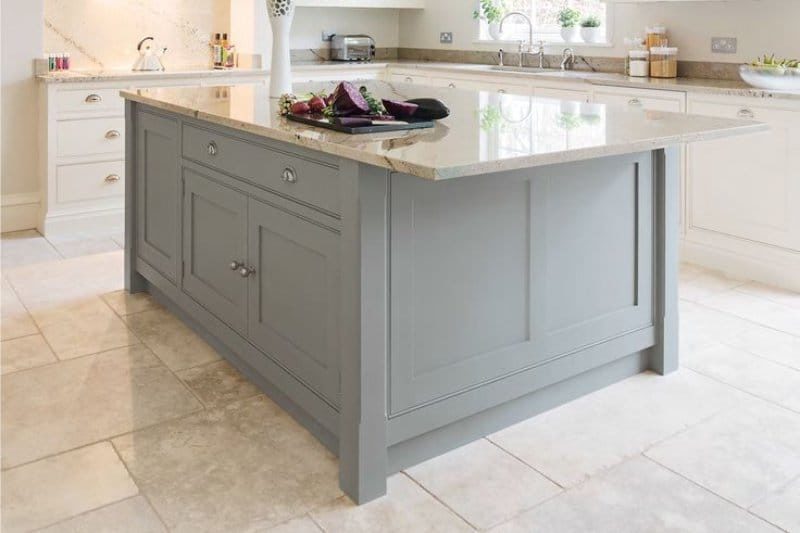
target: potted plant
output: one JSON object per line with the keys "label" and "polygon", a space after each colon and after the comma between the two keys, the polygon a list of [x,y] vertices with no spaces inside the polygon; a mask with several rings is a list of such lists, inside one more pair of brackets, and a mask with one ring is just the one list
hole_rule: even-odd
{"label": "potted plant", "polygon": [[563,40],[567,43],[575,42],[579,39],[580,33],[579,23],[581,18],[581,13],[577,10],[572,8],[566,7],[559,12],[559,20],[561,27],[561,35]]}
{"label": "potted plant", "polygon": [[473,18],[484,20],[488,23],[488,30],[491,37],[497,41],[500,37],[500,23],[505,13],[505,6],[502,0],[479,0],[479,8],[473,12]]}
{"label": "potted plant", "polygon": [[581,28],[580,31],[583,41],[587,43],[597,43],[602,41],[603,37],[601,29],[601,20],[596,16],[588,16],[582,20],[580,24]]}

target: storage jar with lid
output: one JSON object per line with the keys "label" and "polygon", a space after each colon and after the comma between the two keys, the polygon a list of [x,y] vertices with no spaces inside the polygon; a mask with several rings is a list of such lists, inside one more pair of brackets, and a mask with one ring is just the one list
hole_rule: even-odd
{"label": "storage jar with lid", "polygon": [[628,75],[632,77],[648,77],[650,74],[650,52],[646,50],[630,50],[628,57]]}
{"label": "storage jar with lid", "polygon": [[654,26],[646,28],[646,46],[649,50],[655,47],[664,47],[667,43],[667,31],[665,26],[659,24]]}
{"label": "storage jar with lid", "polygon": [[656,78],[677,78],[678,63],[677,59],[678,55],[678,48],[672,47],[655,47],[650,50],[650,76]]}

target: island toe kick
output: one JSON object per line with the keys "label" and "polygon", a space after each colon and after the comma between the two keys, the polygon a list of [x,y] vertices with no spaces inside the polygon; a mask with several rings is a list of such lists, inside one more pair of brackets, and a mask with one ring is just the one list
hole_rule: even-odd
{"label": "island toe kick", "polygon": [[358,504],[385,495],[388,475],[646,369],[665,374],[678,368],[677,326],[678,147],[436,181],[432,181],[243,132],[131,101],[127,103],[126,285],[130,292],[148,291],[193,328],[340,457],[340,486]]}

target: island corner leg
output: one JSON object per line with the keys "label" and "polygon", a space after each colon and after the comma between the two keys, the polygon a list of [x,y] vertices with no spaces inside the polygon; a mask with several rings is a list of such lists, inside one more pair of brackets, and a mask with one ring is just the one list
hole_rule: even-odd
{"label": "island corner leg", "polygon": [[136,216],[137,212],[135,191],[136,185],[136,104],[128,99],[125,104],[126,124],[126,148],[125,211],[124,224],[125,228],[124,267],[124,285],[127,292],[132,294],[147,291],[147,282],[143,276],[136,271]]}
{"label": "island corner leg", "polygon": [[342,305],[341,398],[339,444],[340,487],[356,504],[362,504],[387,494],[387,383],[388,327],[388,205],[389,175],[387,171],[342,160],[340,169],[342,174],[342,234],[341,239]]}
{"label": "island corner leg", "polygon": [[655,315],[657,335],[656,344],[652,351],[650,363],[651,370],[663,375],[676,371],[679,366],[679,294],[678,290],[679,268],[679,254],[678,243],[679,239],[680,179],[680,149],[677,145],[653,152],[653,169],[655,181],[656,222],[656,292],[656,302]]}

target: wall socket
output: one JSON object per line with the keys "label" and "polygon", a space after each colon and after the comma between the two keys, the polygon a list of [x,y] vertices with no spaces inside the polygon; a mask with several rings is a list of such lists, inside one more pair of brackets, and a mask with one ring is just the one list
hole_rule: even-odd
{"label": "wall socket", "polygon": [[712,37],[711,44],[711,49],[712,53],[729,54],[736,54],[738,45],[737,38],[733,37]]}
{"label": "wall socket", "polygon": [[443,44],[453,44],[453,33],[451,32],[441,32],[440,35],[440,43]]}

